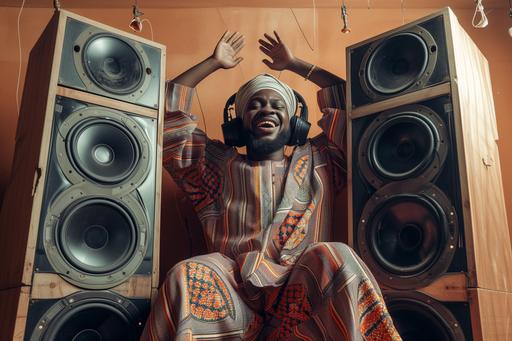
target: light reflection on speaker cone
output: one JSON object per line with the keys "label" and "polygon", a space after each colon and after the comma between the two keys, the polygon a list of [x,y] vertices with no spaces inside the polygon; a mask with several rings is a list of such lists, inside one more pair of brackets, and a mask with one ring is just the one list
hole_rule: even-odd
{"label": "light reflection on speaker cone", "polygon": [[359,77],[363,91],[372,98],[380,98],[398,94],[403,91],[418,88],[426,82],[434,70],[437,59],[437,46],[433,38],[428,31],[427,31],[418,26],[410,28],[408,31],[398,33],[390,36],[383,40],[378,40],[369,47],[362,61],[359,71]]}
{"label": "light reflection on speaker cone", "polygon": [[140,313],[135,305],[128,300],[116,294],[109,292],[80,292],[56,302],[41,319],[35,329],[30,339],[32,341],[95,341],[138,340],[143,323]]}
{"label": "light reflection on speaker cone", "polygon": [[446,158],[448,142],[447,130],[442,119],[430,108],[420,105],[408,105],[380,113],[365,130],[360,142],[358,152],[358,161],[362,174],[372,186],[378,188],[387,182],[402,180],[415,177],[422,178],[425,182],[430,180],[438,174]]}
{"label": "light reflection on speaker cone", "polygon": [[367,263],[379,282],[394,288],[412,288],[428,284],[438,276],[446,271],[454,254],[458,235],[458,230],[455,212],[448,198],[435,186],[414,181],[403,181],[384,186],[369,200],[364,208],[358,228],[357,239],[357,246],[363,259]]}
{"label": "light reflection on speaker cone", "polygon": [[64,120],[59,129],[60,136],[56,141],[56,146],[59,164],[65,176],[74,184],[88,182],[96,185],[99,193],[105,188],[119,187],[116,192],[129,192],[135,189],[146,177],[149,171],[151,158],[148,137],[140,124],[136,120],[121,112],[108,108],[92,106],[75,111]]}
{"label": "light reflection on speaker cone", "polygon": [[425,295],[417,292],[406,292],[402,293],[395,292],[391,294],[384,294],[388,310],[393,320],[395,327],[404,341],[461,341],[466,340],[459,323],[450,311],[440,303]]}
{"label": "light reflection on speaker cone", "polygon": [[45,219],[44,236],[44,242],[45,250],[52,267],[68,281],[80,287],[93,289],[110,288],[124,281],[134,273],[142,262],[148,248],[147,233],[148,223],[145,211],[134,195],[125,195],[121,197],[93,194],[88,194],[82,186],[73,186],[61,194],[53,203]]}

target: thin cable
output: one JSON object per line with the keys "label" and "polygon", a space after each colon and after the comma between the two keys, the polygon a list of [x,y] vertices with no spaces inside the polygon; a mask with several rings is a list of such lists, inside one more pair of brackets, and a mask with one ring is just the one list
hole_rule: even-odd
{"label": "thin cable", "polygon": [[17,111],[18,117],[20,112],[19,97],[19,88],[21,76],[22,60],[21,39],[20,24],[20,20],[23,9],[24,8],[25,0],[22,0],[22,3],[18,14],[17,23],[17,34],[18,42],[19,62],[18,73],[17,77],[16,96],[16,103]]}
{"label": "thin cable", "polygon": [[404,1],[406,0],[401,0],[401,11],[402,21],[402,25],[405,24],[405,12]]}
{"label": "thin cable", "polygon": [[207,126],[205,117],[201,102],[199,96],[197,86],[195,90],[196,95],[199,105],[203,121],[204,126],[205,134],[208,135],[207,130]]}
{"label": "thin cable", "polygon": [[154,41],[154,38],[152,25],[149,19],[145,18],[141,21],[141,24],[145,22],[147,22],[149,26],[150,30],[151,40]]}
{"label": "thin cable", "polygon": [[316,34],[317,36],[316,29],[317,24],[316,19],[316,0],[313,0],[313,46],[311,45],[304,32],[292,8],[290,8],[290,10],[298,26],[300,31],[311,51],[315,51],[316,45]]}

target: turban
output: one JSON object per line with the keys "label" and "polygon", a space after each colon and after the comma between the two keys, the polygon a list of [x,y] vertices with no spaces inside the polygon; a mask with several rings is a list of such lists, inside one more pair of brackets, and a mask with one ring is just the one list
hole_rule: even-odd
{"label": "turban", "polygon": [[295,95],[293,91],[290,87],[273,76],[269,74],[260,74],[241,86],[236,95],[235,100],[235,109],[237,117],[241,117],[245,111],[251,97],[257,92],[264,89],[270,89],[275,91],[282,96],[285,102],[289,118],[295,114],[297,103]]}

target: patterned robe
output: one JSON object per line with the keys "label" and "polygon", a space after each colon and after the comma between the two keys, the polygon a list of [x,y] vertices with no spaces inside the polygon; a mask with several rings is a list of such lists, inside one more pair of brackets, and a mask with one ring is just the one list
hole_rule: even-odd
{"label": "patterned robe", "polygon": [[281,161],[252,161],[219,141],[210,140],[197,126],[196,118],[189,113],[194,89],[171,83],[167,86],[167,95],[164,135],[164,166],[190,198],[202,223],[204,236],[210,253],[182,261],[172,268],[162,286],[145,327],[142,340],[218,340],[400,340],[387,311],[377,284],[369,271],[351,248],[341,243],[324,242],[331,238],[336,193],[345,186],[345,163],[342,152],[345,129],[343,86],[336,86],[320,90],[317,97],[323,116],[319,123],[324,133],[295,148],[290,156]]}

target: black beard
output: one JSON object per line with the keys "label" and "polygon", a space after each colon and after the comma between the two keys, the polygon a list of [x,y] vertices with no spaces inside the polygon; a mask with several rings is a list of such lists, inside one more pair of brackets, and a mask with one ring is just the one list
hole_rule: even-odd
{"label": "black beard", "polygon": [[254,154],[261,155],[267,155],[272,153],[284,147],[289,140],[291,136],[291,129],[286,129],[285,131],[281,131],[275,139],[270,141],[268,140],[261,140],[253,138],[252,132],[248,130],[245,131],[247,150]]}

